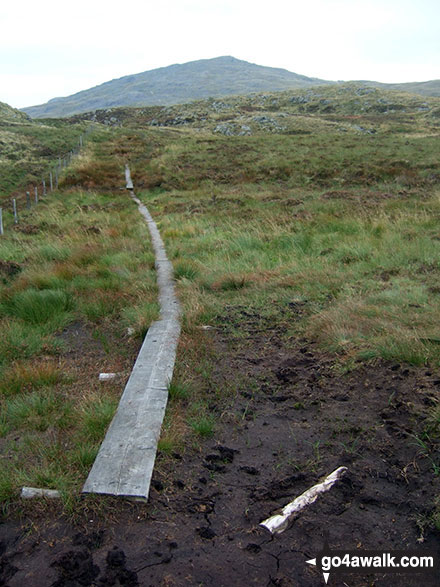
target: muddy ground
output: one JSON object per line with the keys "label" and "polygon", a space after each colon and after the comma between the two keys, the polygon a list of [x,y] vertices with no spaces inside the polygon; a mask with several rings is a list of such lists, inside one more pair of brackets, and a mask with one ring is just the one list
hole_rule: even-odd
{"label": "muddy ground", "polygon": [[[396,363],[378,362],[341,375],[335,368],[335,360],[306,339],[293,341],[287,346],[281,331],[244,307],[227,309],[219,327],[205,333],[217,352],[214,379],[219,386],[241,374],[234,398],[226,407],[214,401],[210,407],[218,416],[215,437],[202,442],[202,449],[190,449],[159,462],[148,504],[109,505],[106,520],[93,514],[75,526],[50,514],[5,521],[0,526],[0,585],[12,587],[135,586],[171,586],[190,585],[223,586],[248,585],[309,587],[325,584],[321,573],[305,562],[320,553],[327,531],[331,548],[358,549],[440,549],[440,534],[431,522],[434,501],[440,494],[440,477],[434,473],[435,459],[418,442],[426,423],[427,414],[440,397],[440,373]],[[285,533],[272,537],[258,523],[341,465],[348,467],[347,475],[317,502],[301,513]],[[425,576],[362,574],[342,578],[330,575],[329,585],[374,586],[439,585],[438,577],[430,579]],[[288,310],[293,317],[302,309],[292,304]],[[233,337],[233,329],[239,329],[241,336]]]}

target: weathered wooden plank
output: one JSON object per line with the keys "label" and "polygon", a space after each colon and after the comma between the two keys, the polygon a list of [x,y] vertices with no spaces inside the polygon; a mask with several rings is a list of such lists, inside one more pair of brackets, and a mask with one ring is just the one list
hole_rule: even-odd
{"label": "weathered wooden plank", "polygon": [[[161,318],[150,326],[129,379],[127,383],[114,418],[108,430],[91,471],[83,489],[83,493],[98,493],[147,499],[156,455],[158,442],[168,397],[168,385],[172,378],[178,340],[180,333],[180,309],[174,290],[172,265],[167,258],[164,246],[156,225],[146,209],[133,194],[133,198],[137,203],[148,224],[156,257],[157,280],[159,289],[159,300],[161,308]],[[133,189],[128,166],[126,170],[127,189]]]}

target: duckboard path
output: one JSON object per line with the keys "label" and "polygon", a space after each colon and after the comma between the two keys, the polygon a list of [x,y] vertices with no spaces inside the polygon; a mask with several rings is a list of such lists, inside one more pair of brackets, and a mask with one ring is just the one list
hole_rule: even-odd
{"label": "duckboard path", "polygon": [[83,489],[83,493],[96,493],[147,500],[163,420],[168,398],[168,386],[172,378],[180,329],[180,306],[175,293],[172,264],[167,257],[164,245],[157,227],[148,210],[134,194],[129,167],[126,165],[126,186],[148,225],[155,254],[155,264],[159,291],[160,319],[151,324],[123,393],[116,413],[109,427]]}

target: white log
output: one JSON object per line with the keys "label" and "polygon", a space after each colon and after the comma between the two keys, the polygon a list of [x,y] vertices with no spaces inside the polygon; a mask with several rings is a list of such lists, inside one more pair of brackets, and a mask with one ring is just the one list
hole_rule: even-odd
{"label": "white log", "polygon": [[116,373],[100,373],[99,376],[99,381],[107,381],[115,378],[116,377]]}
{"label": "white log", "polygon": [[299,511],[315,502],[320,494],[328,491],[347,471],[347,467],[340,467],[326,477],[324,481],[313,486],[283,508],[281,514],[277,514],[263,521],[260,525],[264,527],[272,533],[282,533],[288,526],[290,521]]}
{"label": "white log", "polygon": [[27,487],[23,487],[21,493],[21,498],[28,499],[40,497],[44,497],[52,499],[56,498],[60,498],[61,496],[60,492],[56,490],[46,489]]}

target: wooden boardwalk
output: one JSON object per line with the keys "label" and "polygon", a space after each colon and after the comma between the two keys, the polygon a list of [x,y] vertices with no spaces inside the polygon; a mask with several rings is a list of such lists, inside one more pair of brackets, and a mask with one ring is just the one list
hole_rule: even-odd
{"label": "wooden boardwalk", "polygon": [[[178,340],[180,333],[180,308],[174,291],[173,268],[166,255],[165,248],[156,225],[147,209],[132,193],[132,197],[136,202],[149,227],[155,254],[161,318],[150,326],[120,401],[117,411],[105,437],[83,489],[83,493],[97,493],[147,499],[156,455],[158,442],[168,397],[168,385],[172,378]],[[126,167],[127,189],[133,190],[129,169]]]}

